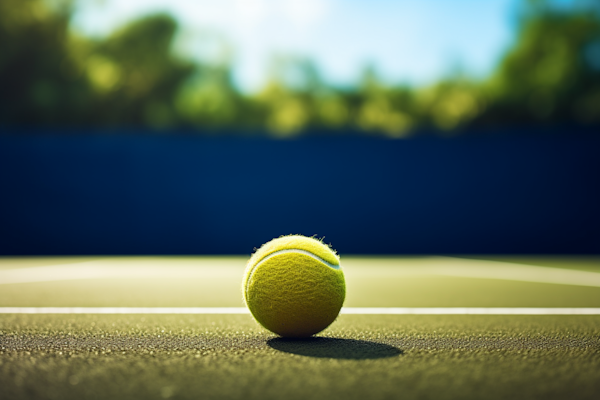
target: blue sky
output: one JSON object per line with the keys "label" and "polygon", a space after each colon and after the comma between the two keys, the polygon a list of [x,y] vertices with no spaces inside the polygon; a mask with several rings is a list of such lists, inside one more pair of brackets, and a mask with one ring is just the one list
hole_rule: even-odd
{"label": "blue sky", "polygon": [[199,58],[216,62],[226,59],[233,61],[236,81],[241,88],[250,91],[260,88],[266,79],[274,56],[295,56],[309,58],[315,62],[325,80],[335,85],[349,85],[356,82],[365,66],[372,66],[386,82],[420,85],[432,82],[458,69],[476,77],[485,77],[494,67],[502,54],[515,38],[515,16],[518,0],[248,0],[114,0],[92,1],[80,0],[73,24],[76,30],[85,34],[101,36],[131,19],[159,11],[166,11],[178,19],[183,28],[177,42],[179,51],[192,58]]}

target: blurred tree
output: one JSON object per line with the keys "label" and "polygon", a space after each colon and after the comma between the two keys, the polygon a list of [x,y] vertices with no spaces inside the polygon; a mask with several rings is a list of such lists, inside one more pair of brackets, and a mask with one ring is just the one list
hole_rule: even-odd
{"label": "blurred tree", "polygon": [[293,90],[287,87],[282,83],[277,81],[271,81],[255,98],[265,116],[264,125],[267,128],[275,135],[279,137],[285,137],[296,136],[310,124],[311,116],[311,109],[310,98],[306,93],[302,93]]}
{"label": "blurred tree", "polygon": [[567,124],[578,123],[600,123],[600,70],[590,56],[590,50],[600,46],[600,17],[598,13],[583,9],[567,11],[553,7],[549,1],[529,1],[522,18],[518,41],[508,52],[485,88],[488,97],[489,107],[474,123],[501,125],[509,124],[518,125],[546,122]]}
{"label": "blurred tree", "polygon": [[42,0],[1,0],[0,5],[0,86],[2,90],[0,97],[0,125],[29,125],[33,123],[41,125],[65,125],[84,121],[88,108],[89,100],[92,95],[92,89],[84,77],[71,49],[72,45],[68,30],[70,7],[70,2],[54,2],[54,8],[49,7],[48,3]]}
{"label": "blurred tree", "polygon": [[266,86],[253,98],[264,118],[263,125],[278,137],[288,137],[295,136],[310,127],[314,127],[319,125],[317,113],[317,99],[321,98],[327,90],[326,86],[322,81],[315,65],[309,60],[301,58],[280,56],[273,59],[271,64],[270,79]]}
{"label": "blurred tree", "polygon": [[464,126],[469,123],[482,112],[485,101],[481,92],[479,85],[464,78],[457,78],[441,82],[432,86],[417,90],[417,95],[416,99],[418,112],[421,117],[421,125],[426,125],[444,131],[448,131],[455,130]]}
{"label": "blurred tree", "polygon": [[398,138],[408,136],[416,121],[413,94],[409,88],[400,87],[390,88],[383,84],[378,77],[374,68],[370,66],[363,70],[357,97],[355,101],[356,115],[355,123],[359,129],[369,132],[379,133],[391,137]]}
{"label": "blurred tree", "polygon": [[231,70],[229,64],[210,67],[204,67],[201,73],[195,75],[181,86],[177,98],[176,106],[181,118],[181,123],[188,126],[198,126],[212,130],[235,127],[239,128],[250,127],[253,121],[243,114],[250,107],[236,89],[233,83]]}
{"label": "blurred tree", "polygon": [[146,126],[157,128],[176,126],[180,123],[176,102],[177,96],[181,86],[196,72],[198,67],[190,61],[177,58],[172,51],[173,39],[177,29],[177,23],[169,15],[153,15],[133,22],[92,46],[86,58],[82,60],[87,77],[96,94],[94,112],[91,122],[96,125]]}
{"label": "blurred tree", "polygon": [[310,130],[336,132],[357,131],[396,138],[405,137],[424,127],[457,132],[466,127],[537,124],[600,124],[600,3],[568,9],[555,6],[555,0],[529,0],[522,13],[516,42],[507,52],[490,78],[479,83],[460,74],[427,87],[415,88],[382,84],[373,68],[367,68],[355,87],[342,90],[326,84],[321,78],[317,67],[309,60],[297,57],[279,57],[273,60],[270,79],[263,89],[254,94],[242,94],[234,85],[229,58],[217,65],[210,65],[177,56],[173,49],[178,27],[176,21],[168,15],[153,15],[131,22],[102,40],[79,37],[69,30],[71,0],[0,0],[0,126],[47,126],[142,127],[159,128],[194,127],[206,132],[232,128],[236,132],[268,132],[277,137],[294,137]]}
{"label": "blurred tree", "polygon": [[0,99],[0,125],[27,126],[67,126],[71,125],[164,127],[178,125],[180,119],[174,106],[176,95],[185,81],[200,68],[191,62],[177,58],[171,49],[177,24],[171,17],[164,15],[152,16],[136,21],[116,32],[106,39],[94,41],[77,37],[68,30],[71,11],[70,1],[18,0],[1,0],[0,5],[0,84],[2,88]]}

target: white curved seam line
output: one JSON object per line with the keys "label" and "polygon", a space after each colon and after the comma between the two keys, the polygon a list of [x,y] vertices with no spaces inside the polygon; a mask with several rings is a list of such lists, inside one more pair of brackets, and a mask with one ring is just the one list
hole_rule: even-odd
{"label": "white curved seam line", "polygon": [[305,250],[299,249],[283,249],[269,254],[261,259],[255,264],[250,273],[247,280],[245,289],[246,299],[248,296],[248,289],[253,275],[259,265],[271,258],[277,255],[288,253],[298,253],[306,255],[324,264],[333,269],[339,270],[341,265],[336,265],[332,264],[310,252]]}

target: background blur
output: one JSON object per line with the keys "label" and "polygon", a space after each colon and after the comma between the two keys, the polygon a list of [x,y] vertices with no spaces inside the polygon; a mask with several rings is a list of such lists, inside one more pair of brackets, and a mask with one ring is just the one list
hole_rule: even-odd
{"label": "background blur", "polygon": [[291,233],[322,236],[343,254],[600,253],[600,4],[596,1],[437,0],[409,1],[274,0],[172,1],[148,0],[0,0],[0,255],[111,254],[248,254],[270,238]]}

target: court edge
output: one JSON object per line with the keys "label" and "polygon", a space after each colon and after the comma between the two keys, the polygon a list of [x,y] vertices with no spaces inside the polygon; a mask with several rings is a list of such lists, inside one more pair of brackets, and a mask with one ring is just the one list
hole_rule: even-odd
{"label": "court edge", "polygon": [[[539,308],[517,307],[508,308],[502,307],[481,308],[473,307],[466,307],[458,308],[454,307],[420,308],[372,307],[343,307],[340,313],[358,315],[600,315],[600,308]],[[0,307],[0,314],[201,314],[249,314],[249,309],[242,307]]]}

